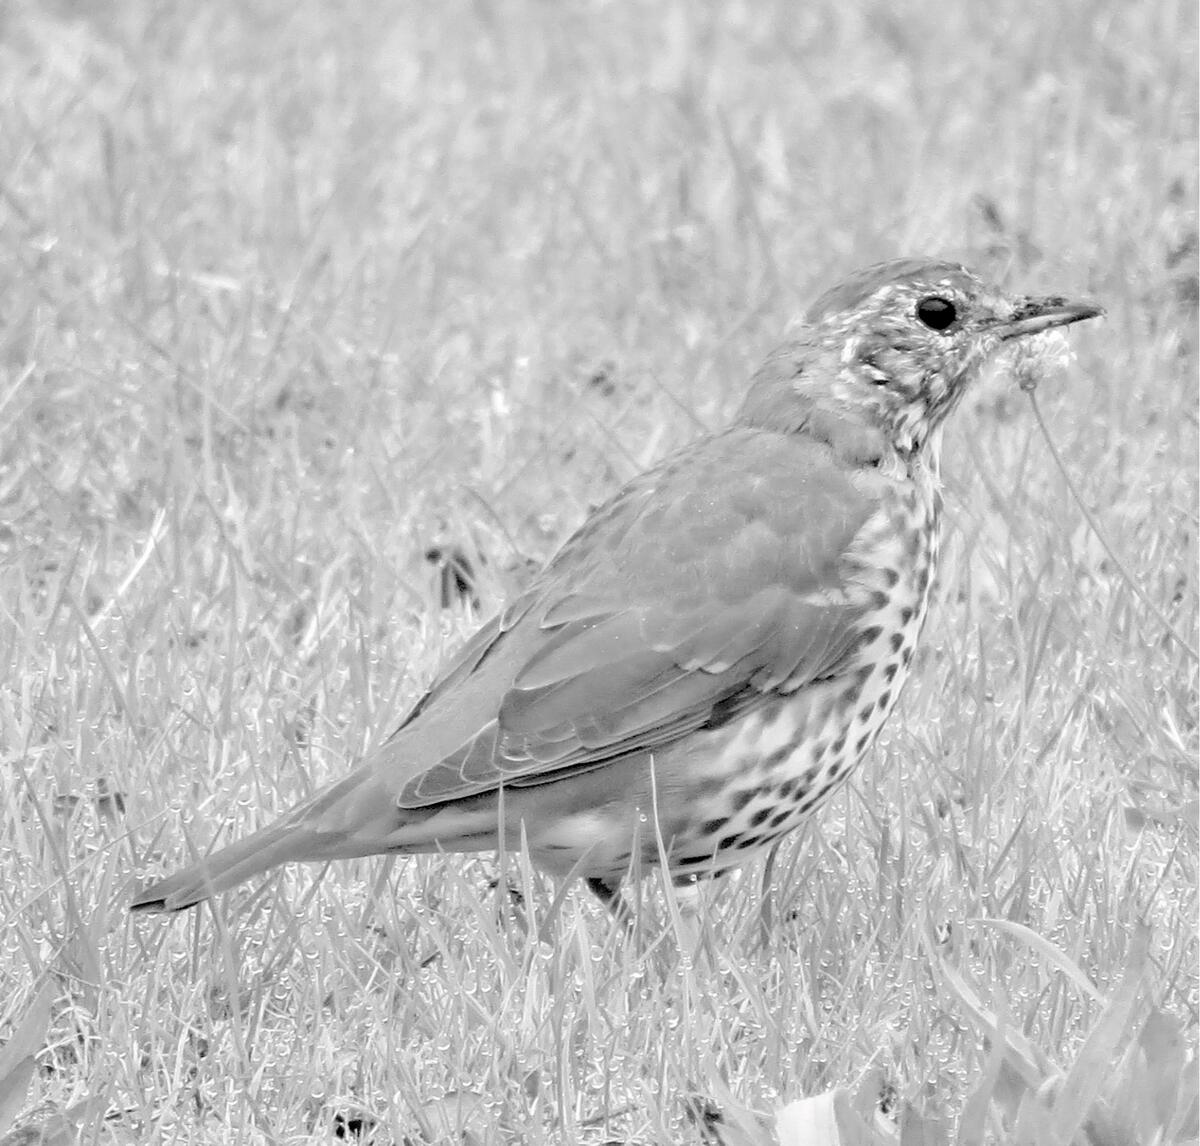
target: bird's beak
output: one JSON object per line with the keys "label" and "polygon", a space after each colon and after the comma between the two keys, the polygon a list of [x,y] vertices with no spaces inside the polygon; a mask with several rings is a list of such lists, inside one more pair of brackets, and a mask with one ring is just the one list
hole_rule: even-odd
{"label": "bird's beak", "polygon": [[1103,308],[1095,304],[1083,302],[1071,302],[1059,297],[1017,299],[1012,315],[999,323],[999,334],[1002,341],[1029,335],[1034,335],[1054,327],[1063,326],[1105,314]]}

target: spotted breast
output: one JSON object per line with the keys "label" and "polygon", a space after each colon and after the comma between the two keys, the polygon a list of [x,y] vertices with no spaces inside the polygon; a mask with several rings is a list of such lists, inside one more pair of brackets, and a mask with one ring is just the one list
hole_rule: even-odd
{"label": "spotted breast", "polygon": [[846,778],[871,747],[902,691],[928,608],[938,555],[941,498],[935,470],[921,465],[887,488],[877,512],[867,521],[847,557],[848,577],[867,592],[870,606],[861,617],[855,648],[837,674],[772,698],[741,718],[713,767],[727,782],[699,800],[679,838],[672,841],[672,871],[679,877],[716,875],[741,865],[791,831]]}

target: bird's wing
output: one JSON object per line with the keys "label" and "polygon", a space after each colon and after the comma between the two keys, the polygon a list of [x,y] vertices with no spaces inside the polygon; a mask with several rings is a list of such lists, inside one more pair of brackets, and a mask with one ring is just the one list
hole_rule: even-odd
{"label": "bird's wing", "polygon": [[872,590],[855,578],[854,543],[877,504],[821,444],[739,428],[697,443],[633,482],[589,519],[511,609],[480,630],[405,723],[369,762],[403,808],[432,805],[509,785],[539,784],[634,752],[658,749],[772,691],[788,691],[834,672],[852,650],[858,618],[868,606]]}

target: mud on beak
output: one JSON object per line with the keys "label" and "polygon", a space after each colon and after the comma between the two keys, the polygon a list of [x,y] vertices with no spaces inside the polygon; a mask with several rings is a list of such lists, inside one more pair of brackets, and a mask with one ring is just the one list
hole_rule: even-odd
{"label": "mud on beak", "polygon": [[999,323],[998,332],[1001,339],[1005,341],[1029,335],[1035,335],[1054,327],[1062,326],[1104,315],[1104,309],[1096,304],[1085,302],[1071,302],[1060,297],[1022,298],[1017,300],[1013,313],[1008,319]]}

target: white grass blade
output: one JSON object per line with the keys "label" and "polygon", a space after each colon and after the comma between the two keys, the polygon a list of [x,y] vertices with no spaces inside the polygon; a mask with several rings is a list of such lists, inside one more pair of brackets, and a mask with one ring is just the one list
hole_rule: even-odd
{"label": "white grass blade", "polygon": [[900,1146],[949,1146],[949,1136],[946,1127],[939,1121],[926,1117],[910,1104],[906,1103],[901,1114],[900,1129]]}
{"label": "white grass blade", "polygon": [[1128,1029],[1147,964],[1150,929],[1140,924],[1135,932],[1125,974],[1106,1010],[1090,1033],[1062,1085],[1053,1112],[1053,1141],[1069,1144],[1085,1123],[1093,1106],[1104,1090],[1117,1056],[1117,1048]]}
{"label": "white grass blade", "polygon": [[945,985],[979,1024],[987,1028],[990,1035],[1002,1043],[1008,1065],[1017,1073],[1027,1086],[1035,1089],[1040,1086],[1050,1072],[1044,1058],[1032,1043],[1014,1031],[1004,1030],[1001,1019],[985,1006],[963,977],[939,956],[937,963]]}
{"label": "white grass blade", "polygon": [[1104,996],[1091,982],[1083,971],[1059,949],[1048,940],[1024,925],[1006,920],[987,917],[978,917],[969,921],[987,926],[1007,933],[1023,942],[1041,955],[1046,961],[1060,970],[1082,991],[1091,998],[1097,1001],[1103,1001]]}
{"label": "white grass blade", "polygon": [[781,1109],[776,1117],[776,1130],[781,1146],[882,1146],[885,1140],[878,1135],[857,1116],[852,1108],[850,1092],[843,1088],[838,1088],[823,1094],[798,1100]]}
{"label": "white grass blade", "polygon": [[0,1051],[0,1134],[8,1130],[23,1104],[36,1067],[34,1056],[43,1046],[49,1022],[51,1004],[55,995],[55,989],[51,983],[46,983],[35,998],[9,1040]]}
{"label": "white grass blade", "polygon": [[421,1123],[433,1136],[430,1141],[460,1143],[464,1146],[474,1146],[483,1142],[477,1135],[479,1118],[484,1109],[484,1100],[480,1094],[466,1091],[454,1091],[440,1099],[431,1101],[414,1112]]}
{"label": "white grass blade", "polygon": [[997,1097],[997,1089],[1005,1059],[1005,1028],[1000,1024],[992,1041],[980,1082],[968,1096],[963,1108],[959,1121],[957,1146],[984,1146],[990,1108]]}

